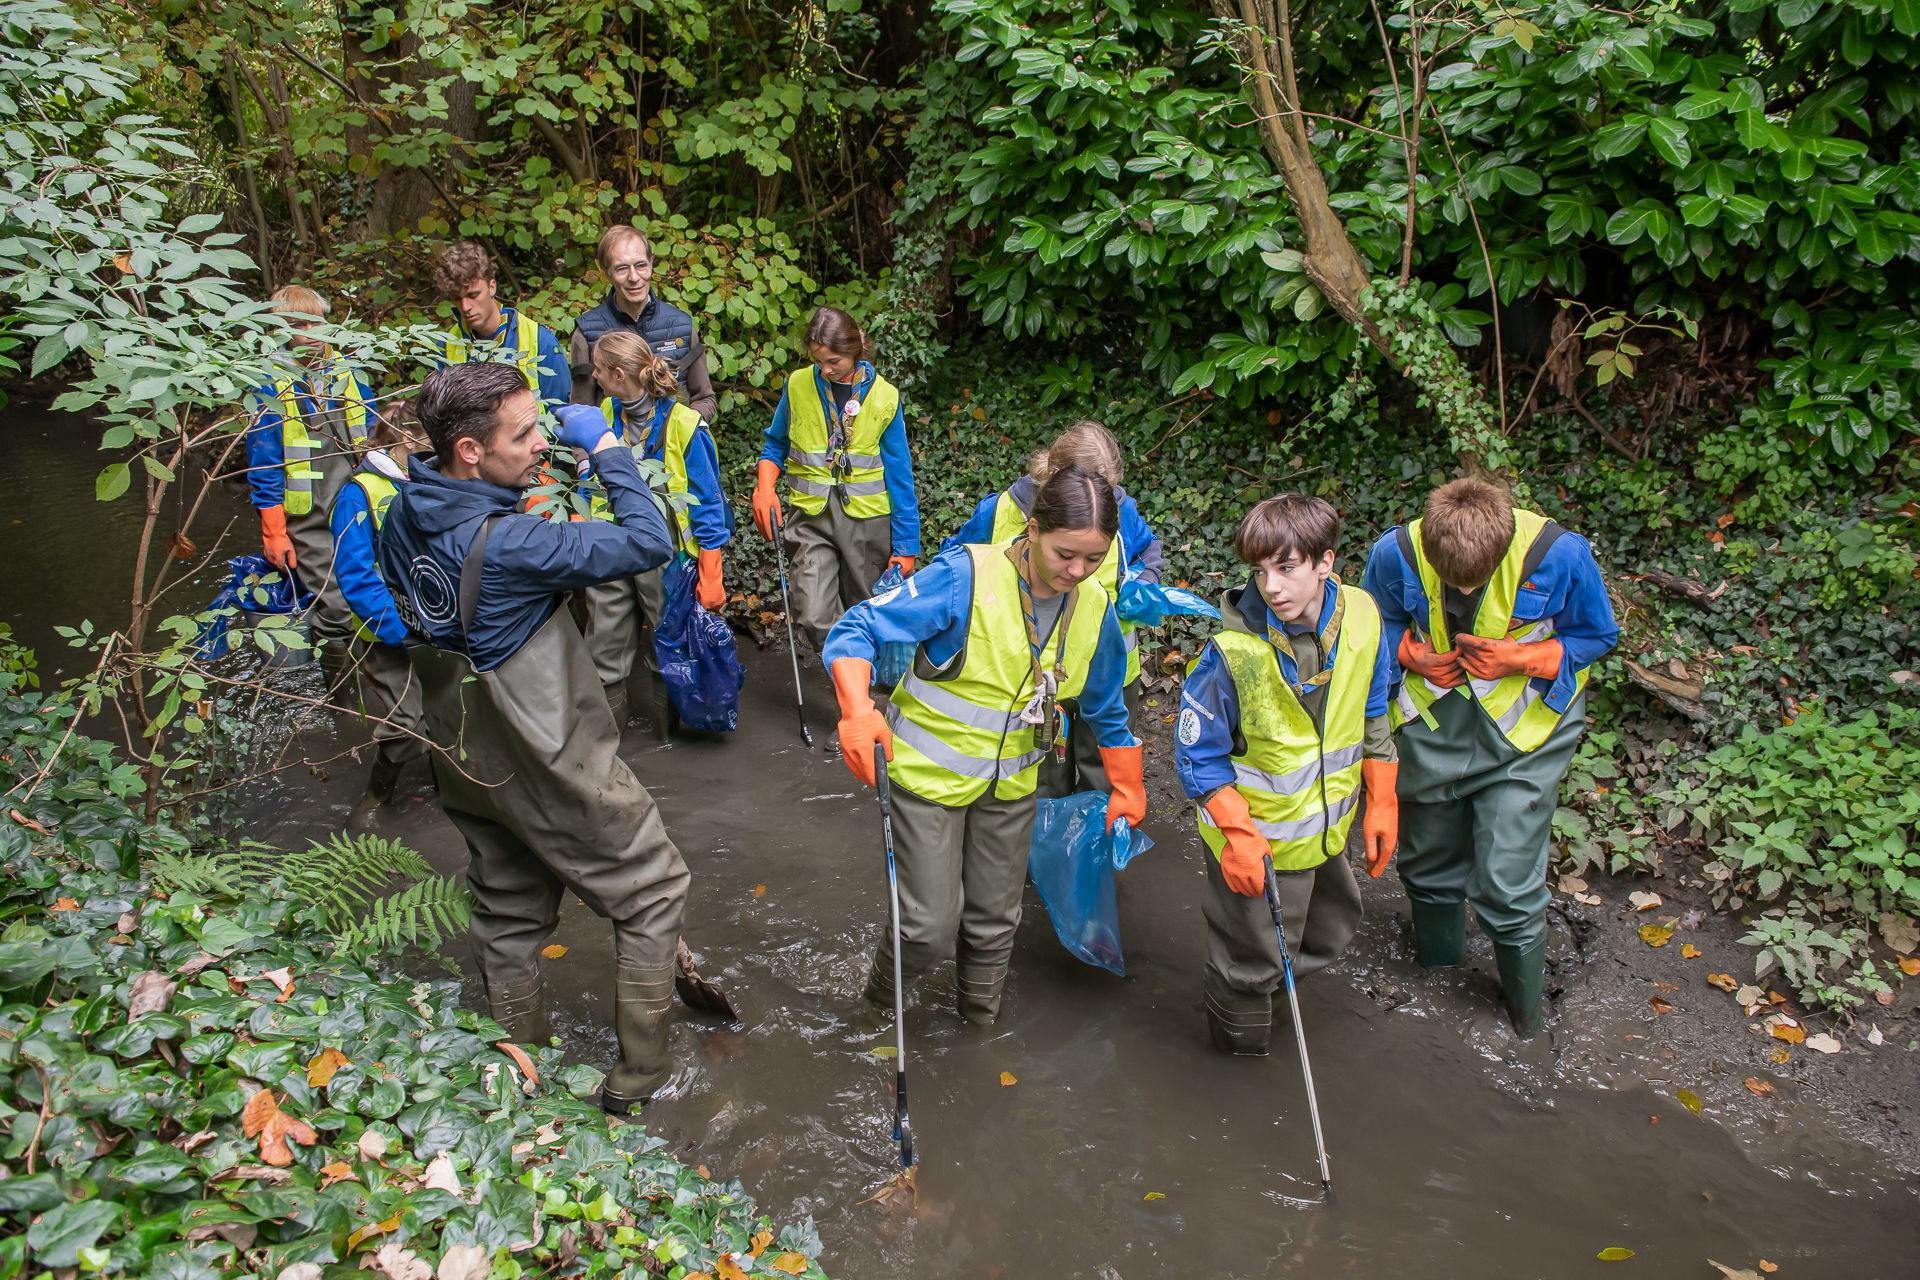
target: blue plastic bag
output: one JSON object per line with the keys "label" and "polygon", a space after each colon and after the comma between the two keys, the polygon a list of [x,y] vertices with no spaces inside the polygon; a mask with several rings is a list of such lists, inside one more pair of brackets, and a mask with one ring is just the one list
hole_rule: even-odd
{"label": "blue plastic bag", "polygon": [[1219,609],[1187,589],[1130,578],[1121,586],[1117,612],[1121,620],[1138,625],[1157,626],[1168,616],[1181,614],[1220,619]]}
{"label": "blue plastic bag", "polygon": [[709,731],[732,731],[737,727],[739,695],[744,682],[744,667],[739,663],[734,635],[724,619],[700,606],[696,598],[697,568],[693,558],[678,553],[663,571],[664,605],[653,639],[659,668],[665,681],[673,708],[685,727]]}
{"label": "blue plastic bag", "polygon": [[1056,799],[1038,799],[1031,843],[1029,872],[1061,942],[1078,959],[1124,977],[1125,970],[1119,934],[1114,872],[1153,846],[1151,838],[1119,821],[1110,834],[1104,825],[1109,796],[1094,790]]}
{"label": "blue plastic bag", "polygon": [[216,614],[203,622],[194,642],[197,654],[203,660],[211,661],[224,657],[230,649],[229,625],[234,615],[217,611],[234,610],[257,614],[290,614],[303,612],[313,604],[314,594],[300,586],[293,575],[279,569],[262,555],[252,553],[229,560],[229,577],[206,611]]}
{"label": "blue plastic bag", "polygon": [[[917,646],[907,642],[883,643],[874,671],[874,683],[891,687],[898,684],[911,668]],[[890,564],[883,574],[873,583],[871,597],[877,597],[896,590],[906,585],[906,577],[898,567]]]}

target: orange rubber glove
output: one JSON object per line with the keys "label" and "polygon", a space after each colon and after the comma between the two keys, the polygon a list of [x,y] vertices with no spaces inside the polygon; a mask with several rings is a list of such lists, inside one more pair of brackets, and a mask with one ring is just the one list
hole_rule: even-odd
{"label": "orange rubber glove", "polygon": [[915,570],[916,564],[916,557],[909,555],[895,555],[890,557],[888,563],[888,567],[897,567],[901,572],[903,576],[911,576]]}
{"label": "orange rubber glove", "polygon": [[1143,746],[1136,745],[1129,747],[1100,747],[1099,752],[1111,791],[1106,817],[1108,830],[1120,818],[1125,817],[1134,829],[1139,829],[1146,815],[1143,768]]}
{"label": "orange rubber glove", "polygon": [[1366,802],[1362,827],[1367,869],[1370,877],[1378,879],[1388,867],[1397,844],[1399,821],[1397,793],[1398,761],[1366,759],[1361,766]]}
{"label": "orange rubber glove", "polygon": [[702,549],[697,554],[697,579],[696,598],[701,607],[717,613],[726,602],[722,576],[722,551],[718,549]]}
{"label": "orange rubber glove", "polygon": [[1437,653],[1426,640],[1418,638],[1410,628],[1404,633],[1398,649],[1398,661],[1403,668],[1422,676],[1437,686],[1450,689],[1464,684],[1467,679],[1459,652]]}
{"label": "orange rubber glove", "polygon": [[1253,819],[1244,797],[1234,786],[1229,785],[1218,791],[1205,805],[1205,810],[1226,838],[1221,857],[1221,872],[1229,888],[1242,896],[1263,897],[1265,892],[1266,860],[1271,851],[1268,841],[1253,824]]}
{"label": "orange rubber glove", "polygon": [[869,692],[872,681],[872,663],[864,659],[844,657],[833,661],[831,672],[841,713],[838,729],[839,743],[845,763],[857,779],[869,786],[876,785],[873,759],[876,742],[884,747],[885,759],[891,762],[893,736],[884,716],[875,706]]}
{"label": "orange rubber glove", "polygon": [[1455,638],[1460,650],[1462,667],[1474,678],[1486,680],[1521,674],[1549,679],[1559,676],[1564,652],[1562,641],[1552,638],[1535,642],[1529,642],[1464,635]]}
{"label": "orange rubber glove", "polygon": [[775,490],[775,483],[782,470],[778,463],[764,458],[758,461],[756,486],[752,498],[753,521],[762,535],[770,540],[774,537],[776,526],[783,523],[780,503]]}
{"label": "orange rubber glove", "polygon": [[282,505],[259,508],[262,533],[263,553],[268,561],[283,571],[293,571],[296,567],[296,556],[293,544],[287,532],[285,511]]}

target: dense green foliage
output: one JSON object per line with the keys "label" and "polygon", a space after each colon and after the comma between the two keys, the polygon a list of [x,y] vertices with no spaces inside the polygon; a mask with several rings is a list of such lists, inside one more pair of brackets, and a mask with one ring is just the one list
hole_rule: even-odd
{"label": "dense green foliage", "polygon": [[[142,868],[155,857],[199,858],[178,831],[144,823],[133,805],[140,773],[104,744],[74,736],[12,675],[0,674],[0,723],[11,746],[0,782],[14,807],[0,823],[0,1116],[7,1136],[0,1143],[0,1275],[46,1272],[177,1277],[350,1275],[363,1263],[392,1275],[477,1280],[547,1274],[614,1277],[714,1275],[730,1253],[738,1270],[819,1276],[810,1225],[775,1232],[736,1185],[716,1185],[675,1162],[640,1127],[611,1122],[586,1098],[600,1074],[545,1047],[503,1050],[499,1026],[459,1007],[457,983],[414,980],[396,971],[366,939],[337,940],[338,920],[289,874],[247,880],[241,897],[161,888]],[[23,790],[40,764],[53,770],[30,800]]]}

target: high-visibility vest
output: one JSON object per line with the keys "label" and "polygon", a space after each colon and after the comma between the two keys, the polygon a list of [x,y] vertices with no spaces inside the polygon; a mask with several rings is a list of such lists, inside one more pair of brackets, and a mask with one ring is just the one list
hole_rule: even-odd
{"label": "high-visibility vest", "polygon": [[[1417,718],[1432,722],[1427,708],[1452,691],[1471,698],[1518,751],[1532,751],[1544,743],[1561,721],[1562,713],[1551,708],[1529,675],[1517,674],[1496,680],[1471,679],[1457,690],[1442,688],[1409,670],[1394,709],[1395,725]],[[1489,583],[1483,588],[1471,629],[1473,635],[1526,642],[1550,639],[1556,630],[1552,619],[1516,620],[1512,616],[1532,546],[1552,522],[1539,513],[1517,508],[1513,511],[1515,528],[1507,550]],[[1416,569],[1429,605],[1424,635],[1436,652],[1445,653],[1453,648],[1444,613],[1444,585],[1426,557],[1421,532],[1423,521],[1415,520],[1407,529]],[[1576,675],[1576,694],[1585,687],[1589,672],[1584,668]]]}
{"label": "high-visibility vest", "polygon": [[[887,717],[894,736],[891,781],[924,799],[952,807],[966,806],[990,792],[994,799],[1019,799],[1033,793],[1043,751],[1035,746],[1034,728],[1019,718],[1034,692],[1033,667],[1017,573],[1004,544],[967,544],[973,567],[971,606],[965,643],[950,671],[933,680],[923,677],[916,664],[891,695]],[[1045,643],[1043,660],[1050,670],[1059,651],[1062,673],[1056,697],[1075,697],[1082,693],[1110,602],[1099,584],[1084,579],[1075,589],[1075,598],[1062,606],[1061,625],[1068,627],[1063,649],[1056,634]]]}
{"label": "high-visibility vest", "polygon": [[839,471],[834,470],[829,441],[828,402],[823,402],[813,365],[790,373],[784,391],[789,410],[789,450],[784,471],[794,507],[814,516],[825,510],[830,493],[838,487],[846,514],[861,519],[890,515],[892,509],[880,447],[881,437],[898,412],[899,392],[876,373],[850,425]]}
{"label": "high-visibility vest", "polygon": [[325,473],[314,462],[319,456],[342,454],[346,448],[365,439],[369,408],[351,367],[337,357],[330,360],[324,370],[313,372],[305,381],[308,399],[316,403],[320,412],[340,411],[348,439],[332,440],[323,432],[316,437],[301,403],[300,384],[290,378],[276,379],[271,393],[279,412],[284,475],[283,504],[286,515],[303,516],[314,511],[314,489]]}
{"label": "high-visibility vest", "polygon": [[[1265,637],[1238,630],[1220,631],[1211,641],[1222,655],[1240,701],[1240,735],[1246,751],[1232,755],[1236,786],[1245,799],[1255,825],[1267,839],[1276,870],[1306,870],[1342,853],[1359,798],[1367,705],[1382,636],[1382,622],[1375,602],[1362,590],[1342,584],[1336,588],[1344,602],[1344,615],[1335,646],[1333,673],[1325,689],[1319,728],[1281,672],[1276,648]],[[1196,813],[1201,836],[1217,858],[1222,854],[1225,838],[1202,806]]]}
{"label": "high-visibility vest", "polygon": [[[367,500],[368,513],[375,539],[377,565],[377,535],[384,522],[388,507],[399,490],[399,484],[385,475],[367,468],[361,468],[350,477],[350,482],[361,488]],[[358,638],[370,642],[376,642],[379,638],[368,622],[355,615]]]}
{"label": "high-visibility vest", "polygon": [[[660,459],[666,472],[665,493],[683,495],[691,500],[686,455],[696,434],[704,424],[699,415],[685,404],[673,401],[662,434]],[[601,401],[600,408],[611,430],[616,430],[638,456],[647,456],[647,430],[627,422],[623,405],[610,397]],[[669,502],[665,504],[670,511],[678,546],[697,551],[688,509]],[[612,521],[613,513],[603,489],[598,489],[590,501],[594,518]]]}
{"label": "high-visibility vest", "polygon": [[443,357],[447,364],[457,364],[475,361],[486,362],[512,363],[517,366],[530,389],[539,392],[539,324],[516,310],[512,330],[512,346],[503,342],[485,341],[476,342],[457,327],[444,336]]}
{"label": "high-visibility vest", "polygon": [[[997,495],[991,537],[991,541],[1000,542],[1010,540],[1026,530],[1030,514],[1022,511],[1008,490]],[[1116,603],[1119,599],[1126,557],[1120,537],[1116,536],[1112,541],[1107,555],[1093,575]],[[1127,657],[1126,681],[1130,684],[1141,676],[1141,668],[1135,624],[1118,619]]]}

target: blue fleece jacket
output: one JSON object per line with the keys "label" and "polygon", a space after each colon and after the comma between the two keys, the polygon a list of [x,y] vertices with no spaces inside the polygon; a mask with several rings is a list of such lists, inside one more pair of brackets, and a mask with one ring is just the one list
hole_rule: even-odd
{"label": "blue fleece jacket", "polygon": [[[890,519],[891,554],[918,557],[921,546],[920,521],[910,453],[904,423],[904,396],[880,438],[880,451],[891,508]],[[784,471],[790,449],[790,408],[785,389],[764,436],[762,459],[775,461]],[[816,366],[813,371],[815,386],[826,422],[833,422],[837,414],[829,385]],[[853,398],[864,401],[877,373],[871,364],[861,361],[855,376]]]}
{"label": "blue fleece jacket", "polygon": [[[549,618],[569,590],[637,575],[665,563],[673,549],[665,520],[640,479],[630,449],[616,445],[593,454],[594,469],[606,487],[617,524],[596,520],[558,522],[515,512],[522,492],[480,480],[448,478],[433,464],[416,457],[410,462],[410,477],[392,503],[379,540],[379,564],[387,582],[404,591],[412,636],[443,649],[467,653],[477,671],[492,670],[514,655]],[[463,636],[458,611],[459,580],[464,559],[484,517],[498,513],[503,517],[495,522],[484,551],[481,585],[470,634]]]}
{"label": "blue fleece jacket", "polygon": [[[569,403],[572,391],[572,373],[567,353],[552,330],[536,323],[537,341],[537,394],[544,407],[550,410]],[[502,307],[502,324],[490,335],[475,335],[467,332],[461,323],[457,334],[448,334],[448,338],[457,337],[469,344],[470,360],[512,363],[516,355],[517,311],[511,307]],[[441,368],[447,364],[443,356],[438,363]]]}
{"label": "blue fleece jacket", "polygon": [[[1577,534],[1565,533],[1550,547],[1537,571],[1518,589],[1513,615],[1516,623],[1552,618],[1556,637],[1563,643],[1563,660],[1557,677],[1550,681],[1534,677],[1534,688],[1546,688],[1544,702],[1557,713],[1565,710],[1575,695],[1577,673],[1613,649],[1620,631],[1602,578],[1588,542]],[[1407,563],[1401,550],[1396,526],[1378,539],[1369,556],[1362,584],[1379,606],[1384,625],[1383,648],[1395,657],[1395,684],[1402,678],[1396,661],[1399,644],[1409,625],[1424,636],[1430,615],[1427,596],[1416,569]]]}
{"label": "blue fleece jacket", "polygon": [[[884,643],[916,643],[932,665],[945,668],[966,642],[973,594],[973,568],[970,554],[963,548],[939,554],[898,588],[855,605],[831,628],[823,648],[823,659],[829,667],[837,658],[854,657],[874,662]],[[1098,745],[1109,748],[1138,745],[1129,727],[1123,693],[1126,665],[1124,643],[1115,614],[1109,602],[1079,704],[1083,716],[1093,727]]]}
{"label": "blue fleece jacket", "polygon": [[[1209,641],[1183,686],[1176,736],[1176,766],[1186,795],[1197,800],[1236,780],[1232,762],[1235,736],[1242,732],[1242,699],[1218,646]],[[1251,579],[1232,602],[1248,631],[1263,638],[1269,625],[1279,626],[1291,634],[1305,634],[1307,624],[1285,624],[1274,615]],[[1371,676],[1365,714],[1370,719],[1387,715],[1395,669],[1391,653],[1383,639]],[[1318,626],[1314,628],[1326,653],[1324,633],[1333,616],[1336,585],[1331,579],[1325,584]],[[1302,679],[1292,658],[1276,648],[1274,654],[1284,679],[1296,687]],[[1325,662],[1330,669],[1341,661],[1341,642],[1336,639]]]}
{"label": "blue fleece jacket", "polygon": [[[248,393],[247,404],[250,420],[244,441],[252,503],[257,509],[283,505],[285,488],[283,422],[280,402],[271,385],[256,388]],[[339,398],[316,396],[305,377],[294,382],[296,401],[305,416],[311,417],[321,411],[340,408]],[[373,413],[373,391],[362,373],[354,369],[353,376],[358,394]]]}
{"label": "blue fleece jacket", "polygon": [[[1141,514],[1135,501],[1121,486],[1114,489],[1119,505],[1119,538],[1127,573],[1143,581],[1157,583],[1162,580],[1163,560],[1161,541]],[[982,498],[964,525],[941,544],[940,552],[968,543],[992,542],[997,503],[1002,493],[997,491]],[[1005,491],[1023,514],[1030,512],[1036,486],[1031,476],[1022,475]]]}
{"label": "blue fleece jacket", "polygon": [[[729,545],[734,527],[733,513],[722,492],[716,446],[704,420],[690,439],[683,458],[691,503],[687,513],[693,537],[698,549],[711,550]],[[628,405],[613,398],[611,427],[624,442],[638,446],[642,458],[664,462],[665,426],[676,401],[670,399],[654,401],[650,411],[638,405],[632,406],[635,421],[629,422]],[[644,442],[637,439],[639,430],[645,430]],[[628,434],[630,428],[637,428],[633,437]]]}

